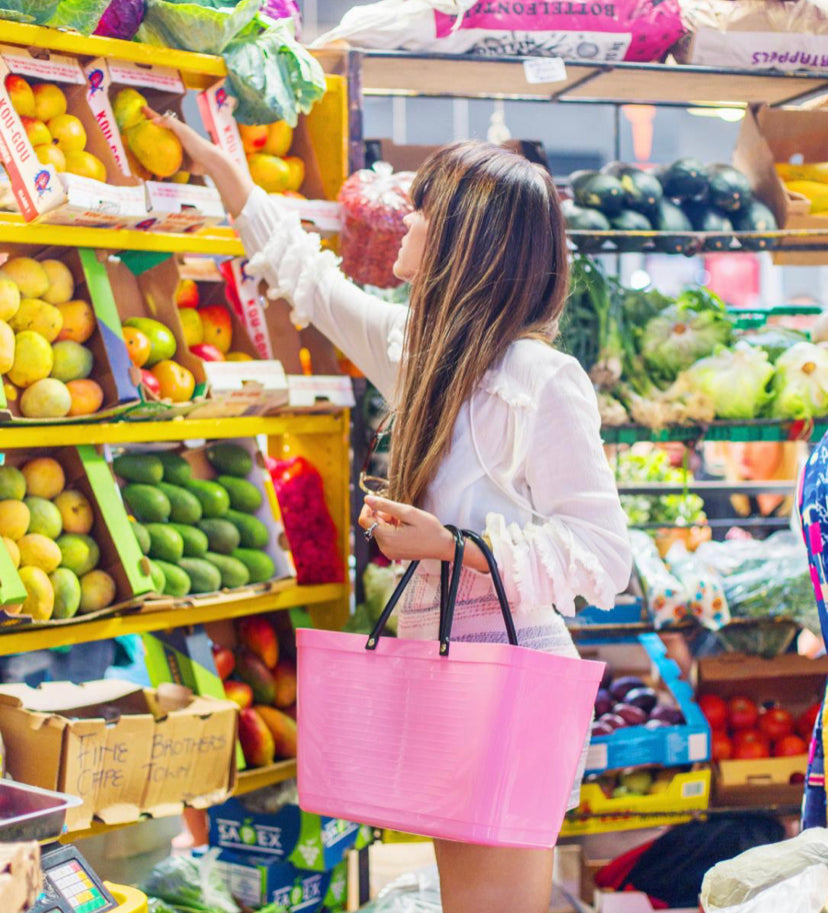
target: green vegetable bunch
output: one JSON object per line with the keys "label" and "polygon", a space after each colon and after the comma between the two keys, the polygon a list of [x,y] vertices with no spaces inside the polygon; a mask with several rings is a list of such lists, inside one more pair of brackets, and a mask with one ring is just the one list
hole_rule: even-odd
{"label": "green vegetable bunch", "polygon": [[[675,526],[691,526],[704,522],[703,501],[697,494],[686,493],[656,496],[642,495],[621,495],[621,502],[630,525],[635,526],[653,523]],[[622,451],[616,457],[615,468],[617,483],[631,485],[649,483],[658,483],[672,485],[686,485],[689,475],[685,470],[671,466],[667,452],[654,449],[644,453],[633,451]]]}

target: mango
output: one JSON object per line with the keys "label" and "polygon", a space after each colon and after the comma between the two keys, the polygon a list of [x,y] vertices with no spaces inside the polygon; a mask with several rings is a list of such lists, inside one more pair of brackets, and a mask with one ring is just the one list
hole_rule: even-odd
{"label": "mango", "polygon": [[163,466],[163,481],[172,484],[180,486],[185,486],[192,478],[192,468],[186,459],[176,453],[169,451],[162,451],[156,454]]}
{"label": "mango", "polygon": [[89,535],[73,534],[64,534],[59,537],[57,542],[62,554],[62,566],[71,569],[79,578],[95,568],[100,558],[100,551],[96,542]]}
{"label": "mango", "polygon": [[288,189],[290,178],[290,169],[282,158],[264,153],[255,153],[247,156],[247,159],[250,175],[254,183],[261,187],[268,193],[280,193]]}
{"label": "mango", "polygon": [[9,325],[16,334],[28,330],[38,333],[51,343],[56,339],[62,327],[62,315],[59,309],[41,299],[29,298],[23,298],[17,312],[9,321]]}
{"label": "mango", "polygon": [[115,457],[112,464],[113,470],[116,475],[128,482],[144,483],[148,485],[157,485],[163,478],[163,465],[157,455],[145,453],[122,453]]}
{"label": "mango", "polygon": [[54,540],[62,533],[62,517],[57,505],[42,497],[30,495],[23,501],[30,513],[30,519],[28,533],[37,533]]}
{"label": "mango", "polygon": [[27,592],[27,597],[22,606],[21,610],[23,614],[30,615],[34,620],[45,621],[52,617],[54,606],[54,591],[48,575],[41,568],[30,566],[22,566],[18,572],[21,580]]}
{"label": "mango", "polygon": [[146,119],[143,109],[148,103],[146,97],[133,88],[123,88],[115,96],[112,103],[113,113],[119,130],[123,132]]}
{"label": "mango", "polygon": [[68,302],[73,298],[75,285],[71,270],[61,261],[54,259],[41,260],[41,264],[49,279],[49,288],[43,295],[43,300],[52,305],[60,305]]}
{"label": "mango", "polygon": [[25,475],[20,469],[8,465],[0,466],[0,500],[10,499],[21,500],[25,497],[27,488]]}
{"label": "mango", "polygon": [[66,385],[71,398],[71,404],[68,414],[70,416],[80,416],[93,414],[101,408],[104,398],[103,388],[95,381],[89,378],[70,380]]}
{"label": "mango", "polygon": [[179,561],[179,566],[187,573],[191,581],[191,593],[210,593],[218,591],[221,587],[221,575],[218,569],[210,563],[202,558],[184,557]]}
{"label": "mango", "polygon": [[245,708],[240,711],[239,718],[239,738],[246,763],[252,767],[262,767],[273,763],[275,752],[275,744],[272,736],[262,717],[252,708]]}
{"label": "mango", "polygon": [[238,127],[244,152],[248,155],[262,150],[266,143],[268,138],[268,125],[253,125],[239,124]]}
{"label": "mango", "polygon": [[63,113],[51,118],[47,123],[48,128],[55,142],[65,155],[84,150],[87,142],[87,136],[86,131],[81,121],[73,115]]}
{"label": "mango", "polygon": [[205,535],[210,550],[217,553],[230,555],[238,547],[240,540],[239,532],[233,524],[220,518],[205,518],[200,521],[197,527],[198,531]]}
{"label": "mango", "polygon": [[28,139],[32,146],[35,147],[42,145],[47,145],[52,143],[52,137],[45,123],[35,118],[23,117],[21,120]]}
{"label": "mango", "polygon": [[232,556],[243,563],[247,567],[250,577],[249,583],[258,583],[267,581],[273,578],[275,574],[275,565],[272,558],[265,552],[257,549],[237,548],[230,552]]}
{"label": "mango", "polygon": [[8,379],[17,387],[25,388],[37,381],[48,377],[51,371],[53,360],[52,350],[48,341],[37,332],[25,331],[15,335],[15,349],[13,365],[7,373]]}
{"label": "mango", "polygon": [[188,575],[185,571],[173,564],[156,558],[154,562],[163,572],[165,580],[162,590],[163,594],[178,598],[185,596],[190,592],[191,586],[191,581]]}
{"label": "mango", "polygon": [[40,298],[49,290],[49,278],[47,273],[39,262],[31,258],[25,257],[10,258],[0,269],[5,277],[12,280],[17,286],[22,298]]}
{"label": "mango", "polygon": [[146,484],[133,483],[126,486],[123,490],[123,497],[129,509],[136,519],[142,522],[165,522],[170,518],[171,506],[168,498],[158,489]]}
{"label": "mango", "polygon": [[28,461],[22,468],[22,474],[25,480],[27,493],[32,496],[52,500],[64,490],[65,484],[65,474],[60,462],[50,457],[39,457]]}
{"label": "mango", "polygon": [[198,312],[194,309],[190,308],[182,308],[179,312],[179,316],[181,321],[184,339],[188,347],[202,343],[204,338],[203,324]]}
{"label": "mango", "polygon": [[283,157],[287,154],[292,144],[293,130],[285,121],[276,121],[268,126],[268,136],[263,151],[271,156]]}
{"label": "mango", "polygon": [[226,698],[236,703],[242,709],[251,707],[253,703],[253,695],[251,687],[245,683],[230,679],[224,682],[224,690]]}
{"label": "mango", "polygon": [[179,171],[183,162],[183,149],[181,143],[171,130],[144,119],[126,130],[126,142],[140,164],[153,174],[161,178],[167,178]]}
{"label": "mango", "polygon": [[263,503],[263,495],[260,489],[247,480],[227,475],[221,475],[215,480],[228,492],[231,508],[246,513],[256,513]]}
{"label": "mango", "polygon": [[[263,663],[269,669],[275,669],[279,659],[279,645],[275,630],[268,620],[261,616],[250,616],[240,620],[237,626],[238,642]],[[265,702],[272,703],[272,698]]]}
{"label": "mango", "polygon": [[192,398],[195,388],[195,379],[193,373],[175,361],[166,358],[152,367],[151,372],[158,382],[160,398],[168,399],[175,403],[188,401]]}
{"label": "mango", "polygon": [[40,162],[45,165],[51,165],[58,173],[62,173],[66,172],[66,158],[62,151],[55,145],[49,144],[38,145],[34,147],[35,154]]}
{"label": "mango", "polygon": [[21,298],[21,293],[16,283],[8,276],[0,273],[0,319],[7,322],[18,310]]}
{"label": "mango", "polygon": [[57,569],[62,559],[61,550],[53,540],[37,533],[29,533],[20,539],[17,543],[20,555],[21,565],[38,567],[48,574]]}
{"label": "mango", "polygon": [[254,697],[257,703],[271,704],[275,696],[275,680],[270,670],[257,654],[253,652],[246,646],[242,646],[237,653],[236,668],[236,673],[240,679],[249,685],[253,691]]}
{"label": "mango", "polygon": [[85,150],[65,151],[66,171],[79,176],[106,183],[107,175],[105,164],[97,157]]}
{"label": "mango", "polygon": [[72,300],[63,304],[57,305],[63,319],[63,324],[57,340],[70,340],[80,343],[86,342],[96,329],[96,320],[94,310],[88,302],[81,300]]}
{"label": "mango", "polygon": [[228,511],[230,504],[229,497],[225,489],[213,481],[201,479],[193,479],[187,484],[187,488],[201,503],[203,518],[221,517]]}
{"label": "mango", "polygon": [[70,534],[88,534],[92,529],[94,521],[93,509],[89,501],[83,493],[73,490],[68,490],[62,492],[55,497],[53,503],[59,510],[63,526],[63,531]]}
{"label": "mango", "polygon": [[274,670],[274,676],[276,684],[274,704],[277,708],[285,709],[295,704],[297,693],[297,672],[295,663],[286,658],[280,658]]}
{"label": "mango", "polygon": [[20,552],[16,542],[10,538],[2,537],[2,542],[5,546],[15,568],[19,568],[20,564]]}
{"label": "mango", "polygon": [[200,295],[197,283],[193,280],[189,279],[183,279],[178,282],[175,294],[175,303],[178,309],[189,309],[198,308],[200,301]]}
{"label": "mango", "polygon": [[255,360],[252,356],[244,352],[238,351],[230,351],[225,355],[225,360],[231,362],[243,362]]}
{"label": "mango", "polygon": [[289,170],[289,177],[287,191],[292,192],[298,191],[304,182],[305,176],[305,165],[303,160],[297,156],[289,156],[283,159]]}
{"label": "mango", "polygon": [[166,495],[170,502],[171,507],[170,520],[175,523],[192,525],[198,522],[202,516],[202,504],[196,496],[185,488],[162,481],[157,484],[158,489]]}
{"label": "mango", "polygon": [[66,619],[74,617],[80,607],[81,597],[81,585],[77,576],[69,568],[59,567],[48,576],[54,590],[54,607],[52,617],[56,619]]}
{"label": "mango", "polygon": [[23,537],[28,530],[30,521],[30,512],[26,504],[18,500],[7,499],[0,501],[0,536],[16,541]]}
{"label": "mango", "polygon": [[154,180],[153,174],[141,164],[129,146],[125,146],[125,150],[126,158],[132,175],[145,181]]}
{"label": "mango", "polygon": [[220,474],[224,474],[242,478],[246,477],[253,469],[253,460],[248,450],[240,445],[229,443],[216,443],[208,446],[205,454],[210,465]]}
{"label": "mango", "polygon": [[150,368],[161,361],[174,358],[176,350],[176,341],[171,331],[163,324],[151,318],[135,317],[125,321],[123,326],[132,327],[144,333],[150,343],[150,355],[143,366]]}
{"label": "mango", "polygon": [[71,340],[64,340],[53,344],[53,365],[50,376],[65,383],[88,377],[92,370],[94,363],[92,352],[84,346]]}
{"label": "mango", "polygon": [[281,758],[295,758],[297,754],[297,726],[295,721],[285,713],[275,707],[254,705],[255,710],[266,725],[274,743],[274,756]]}
{"label": "mango", "polygon": [[203,343],[215,346],[223,355],[230,350],[232,343],[232,320],[228,309],[221,305],[210,305],[199,308],[197,312],[201,319],[203,330]]}
{"label": "mango", "polygon": [[63,91],[57,86],[51,83],[38,83],[32,87],[36,117],[44,122],[61,114],[65,114],[67,109],[67,100]]}
{"label": "mango", "polygon": [[100,610],[107,607],[114,601],[117,590],[114,579],[105,571],[98,569],[89,571],[80,578],[81,596],[79,612],[83,614]]}
{"label": "mango", "polygon": [[4,84],[12,106],[18,115],[32,117],[36,115],[35,98],[30,84],[20,75],[11,73],[6,76]]}
{"label": "mango", "polygon": [[52,378],[45,378],[36,381],[25,389],[20,400],[20,410],[23,416],[31,418],[61,418],[68,414],[72,405],[72,398],[70,392],[62,381]]}
{"label": "mango", "polygon": [[15,333],[5,321],[0,321],[0,374],[4,374],[10,370],[14,363],[15,343]]}

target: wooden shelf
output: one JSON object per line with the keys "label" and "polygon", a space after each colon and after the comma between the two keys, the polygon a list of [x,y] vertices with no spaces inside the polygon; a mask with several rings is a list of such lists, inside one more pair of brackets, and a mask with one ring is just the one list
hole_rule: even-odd
{"label": "wooden shelf", "polygon": [[741,107],[757,101],[777,105],[796,102],[810,96],[828,92],[828,74],[793,73],[787,74],[770,71],[723,70],[709,67],[627,63],[590,64],[566,61],[566,78],[561,82],[537,84],[527,83],[523,61],[531,58],[436,54],[396,51],[363,51],[362,56],[362,93],[371,96],[396,95],[479,98],[497,98],[536,101],[639,103],[687,107]]}
{"label": "wooden shelf", "polygon": [[187,605],[187,598],[180,601],[180,606],[157,611],[144,610],[87,621],[80,619],[70,623],[45,626],[23,625],[0,630],[0,656],[108,639],[129,634],[137,634],[199,624],[303,606],[320,604],[348,597],[348,584],[326,584],[300,587],[291,581],[273,583],[272,589],[264,593],[243,595],[235,599],[227,594],[221,594],[212,600],[207,599],[196,605]]}

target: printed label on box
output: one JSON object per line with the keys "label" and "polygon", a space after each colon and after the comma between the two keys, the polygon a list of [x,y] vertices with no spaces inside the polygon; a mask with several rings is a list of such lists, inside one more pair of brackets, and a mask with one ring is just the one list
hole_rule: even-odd
{"label": "printed label on box", "polygon": [[817,69],[828,69],[828,36],[795,32],[791,33],[720,31],[708,28],[701,28],[694,34],[692,46],[692,63],[759,69],[775,69],[790,70],[810,68]]}
{"label": "printed label on box", "polygon": [[249,335],[261,359],[272,360],[274,355],[264,313],[264,309],[258,289],[259,282],[245,271],[249,261],[245,258],[235,258],[232,262],[232,271],[233,279],[241,309],[236,314],[248,331]]}
{"label": "printed label on box", "polygon": [[184,93],[185,87],[177,70],[158,66],[144,67],[124,61],[109,61],[109,71],[111,82],[117,84],[133,86],[140,86],[180,94]]}
{"label": "printed label on box", "polygon": [[213,142],[226,152],[236,164],[247,170],[247,162],[237,122],[233,116],[233,110],[235,106],[235,99],[227,93],[224,80],[221,81],[198,95],[197,100],[202,118]]}
{"label": "printed label on box", "polygon": [[77,61],[73,58],[55,55],[45,59],[36,58],[19,49],[13,49],[4,46],[0,48],[0,53],[9,69],[13,73],[33,78],[66,83],[84,84],[84,75]]}
{"label": "printed label on box", "polygon": [[534,58],[525,60],[523,64],[526,81],[531,84],[553,83],[566,80],[566,69],[562,58]]}

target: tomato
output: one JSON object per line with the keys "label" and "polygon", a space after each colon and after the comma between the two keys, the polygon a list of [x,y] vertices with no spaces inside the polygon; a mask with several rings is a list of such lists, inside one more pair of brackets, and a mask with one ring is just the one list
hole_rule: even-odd
{"label": "tomato", "polygon": [[721,697],[711,694],[704,694],[697,699],[701,710],[712,730],[716,731],[720,730],[725,731],[727,723],[727,704]]}
{"label": "tomato", "polygon": [[214,645],[212,649],[213,656],[217,671],[219,676],[223,681],[228,678],[235,668],[235,657],[233,651],[224,646]]}
{"label": "tomato", "polygon": [[728,721],[731,728],[735,730],[740,730],[751,729],[755,727],[758,719],[758,709],[756,704],[747,697],[739,696],[731,698],[728,702]]}
{"label": "tomato", "polygon": [[813,733],[816,721],[820,714],[822,709],[821,703],[815,703],[802,713],[796,720],[796,732],[804,739],[809,740]]}
{"label": "tomato", "polygon": [[733,752],[733,745],[730,739],[724,731],[713,729],[711,739],[711,757],[715,761],[731,759]]}
{"label": "tomato", "polygon": [[770,756],[767,746],[760,742],[747,742],[735,745],[734,750],[733,758],[737,760],[742,760],[767,758]]}
{"label": "tomato", "polygon": [[161,387],[157,378],[147,369],[141,369],[141,383],[154,397],[161,397]]}
{"label": "tomato", "polygon": [[774,748],[773,753],[775,757],[788,757],[806,754],[808,751],[808,745],[805,740],[796,735],[790,734],[784,736],[774,743]]}
{"label": "tomato", "polygon": [[794,720],[792,715],[785,709],[778,707],[772,707],[760,714],[758,721],[758,728],[768,736],[774,742],[793,732],[794,726]]}
{"label": "tomato", "polygon": [[149,358],[151,350],[151,346],[149,338],[141,331],[133,327],[123,327],[122,332],[129,356],[132,362],[136,367],[141,368]]}
{"label": "tomato", "polygon": [[194,391],[195,381],[193,374],[177,362],[168,359],[160,361],[150,370],[160,385],[161,397],[176,402],[185,402],[191,399]]}
{"label": "tomato", "polygon": [[736,732],[733,738],[734,752],[734,757],[738,756],[735,752],[741,747],[749,745],[758,744],[762,747],[765,753],[763,756],[767,757],[770,753],[770,740],[764,733],[757,729],[747,729]]}

